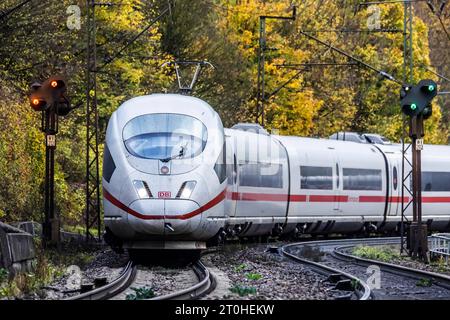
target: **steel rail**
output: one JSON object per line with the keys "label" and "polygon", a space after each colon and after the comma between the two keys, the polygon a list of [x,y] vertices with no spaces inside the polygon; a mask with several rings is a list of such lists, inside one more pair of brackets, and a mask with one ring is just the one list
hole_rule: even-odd
{"label": "steel rail", "polygon": [[213,290],[215,285],[215,279],[209,271],[201,261],[197,261],[192,266],[195,273],[199,281],[199,282],[192,286],[188,288],[171,293],[166,295],[158,296],[147,300],[189,300],[196,299]]}
{"label": "steel rail", "polygon": [[[398,275],[418,280],[425,279],[429,280],[433,284],[437,286],[442,287],[446,289],[450,289],[450,276],[434,272],[427,271],[404,266],[394,264],[387,262],[358,257],[348,253],[344,252],[344,250],[349,249],[355,247],[355,245],[343,245],[335,248],[333,253],[338,257],[346,261],[348,261],[354,264],[364,266],[375,265],[379,266],[381,270],[387,272]],[[378,244],[386,244],[381,242]]]}
{"label": "steel rail", "polygon": [[[314,243],[308,242],[295,243],[286,245],[281,248],[282,254],[293,260],[309,266],[315,271],[323,275],[328,276],[332,275],[339,274],[344,278],[346,278],[357,284],[354,289],[354,292],[358,298],[358,300],[369,300],[372,296],[372,292],[370,288],[366,282],[352,275],[341,270],[330,267],[298,256],[287,251],[289,248],[296,247],[316,245],[318,243],[325,243],[331,241],[319,241]],[[342,242],[346,240],[334,240],[338,242]]]}
{"label": "steel rail", "polygon": [[[137,271],[137,266],[130,260],[119,277],[110,283],[106,285],[84,293],[64,299],[65,300],[105,300],[116,296],[128,288],[134,281]],[[213,290],[215,285],[215,279],[209,271],[200,260],[193,264],[192,268],[196,275],[199,281],[194,285],[188,288],[184,289],[168,294],[155,297],[147,300],[189,300],[198,298],[205,294],[206,294]]]}
{"label": "steel rail", "polygon": [[63,299],[66,300],[104,300],[114,296],[122,292],[129,287],[130,283],[132,283],[135,277],[137,268],[135,264],[131,261],[129,261],[122,272],[118,278],[106,285],[84,293],[74,296]]}

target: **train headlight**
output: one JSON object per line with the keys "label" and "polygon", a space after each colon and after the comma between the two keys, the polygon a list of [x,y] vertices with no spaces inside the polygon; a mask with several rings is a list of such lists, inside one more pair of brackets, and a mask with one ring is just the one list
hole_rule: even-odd
{"label": "train headlight", "polygon": [[153,197],[148,185],[145,181],[135,180],[134,179],[133,184],[139,196],[139,198],[144,199],[152,198]]}
{"label": "train headlight", "polygon": [[180,198],[189,199],[196,185],[196,181],[185,181],[181,186],[176,196],[176,198]]}

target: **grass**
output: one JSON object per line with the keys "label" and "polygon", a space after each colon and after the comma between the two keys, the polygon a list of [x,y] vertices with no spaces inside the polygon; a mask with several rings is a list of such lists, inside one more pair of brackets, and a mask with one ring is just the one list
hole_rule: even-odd
{"label": "grass", "polygon": [[393,249],[389,247],[384,246],[380,247],[370,246],[359,246],[354,248],[352,254],[359,257],[373,260],[377,260],[385,262],[391,262],[396,259],[400,258],[400,254]]}
{"label": "grass", "polygon": [[242,297],[251,294],[256,294],[256,288],[252,287],[239,285],[235,285],[234,287],[230,288],[230,291],[237,294]]}
{"label": "grass", "polygon": [[145,287],[142,287],[138,288],[131,288],[134,292],[135,290],[135,294],[127,294],[126,296],[126,300],[141,300],[150,299],[154,297],[155,297],[155,292],[154,294],[153,288]]}

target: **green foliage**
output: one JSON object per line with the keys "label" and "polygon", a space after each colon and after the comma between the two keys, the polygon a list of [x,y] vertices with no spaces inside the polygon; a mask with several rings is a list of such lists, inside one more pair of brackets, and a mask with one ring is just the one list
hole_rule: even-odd
{"label": "green foliage", "polygon": [[[4,42],[0,49],[0,169],[2,180],[0,187],[0,218],[10,221],[21,220],[41,220],[43,208],[43,194],[45,163],[44,135],[39,130],[41,116],[32,111],[26,98],[29,84],[44,80],[52,74],[63,74],[68,80],[68,92],[74,106],[82,106],[60,120],[57,142],[55,178],[56,210],[62,218],[63,225],[75,226],[82,223],[85,203],[85,112],[83,107],[85,102],[85,2],[80,3],[82,11],[82,30],[69,30],[66,25],[67,17],[66,9],[74,1],[65,0],[26,5],[0,23],[0,36]],[[161,51],[159,26],[157,22],[100,73],[97,79],[100,134],[100,143],[103,142],[107,122],[112,112],[125,100],[138,95],[161,91],[173,80],[159,66],[164,60],[171,60],[170,56]],[[125,0],[118,6],[96,8],[96,15],[99,22],[97,36],[99,66],[103,64],[106,58],[112,56],[148,25],[149,21],[160,13],[156,0]],[[16,0],[4,0],[0,5],[1,12],[18,4]]]}
{"label": "green foliage", "polygon": [[352,279],[351,281],[351,285],[354,290],[356,290],[360,284],[359,280],[355,279]]}
{"label": "green foliage", "polygon": [[436,260],[431,263],[431,266],[435,267],[439,273],[440,272],[443,273],[450,272],[450,267],[447,260],[442,256],[439,256]]}
{"label": "green foliage", "polygon": [[4,269],[5,268],[0,268],[0,284],[2,284],[7,278],[9,273],[8,270]]}
{"label": "green foliage", "polygon": [[39,291],[41,287],[50,283],[54,278],[62,275],[63,269],[51,263],[45,254],[37,254],[37,260],[35,263],[33,272],[17,274],[12,280],[5,282],[0,281],[0,298],[19,298],[26,294],[28,294]]}
{"label": "green foliage", "polygon": [[247,273],[246,276],[247,279],[250,280],[260,280],[262,277],[262,275],[258,273]]}
{"label": "green foliage", "polygon": [[247,267],[247,265],[245,264],[241,264],[239,265],[234,268],[236,272],[240,272],[246,269]]}
{"label": "green foliage", "polygon": [[138,288],[130,288],[135,291],[135,294],[127,294],[126,296],[126,300],[141,300],[150,299],[154,297],[155,297],[155,292],[154,294],[153,288],[145,287],[142,287]]}
{"label": "green foliage", "polygon": [[238,294],[239,296],[244,297],[242,296],[252,295],[256,294],[257,291],[256,288],[252,287],[239,285],[236,285],[229,289],[229,290],[234,293]]}
{"label": "green foliage", "polygon": [[434,280],[430,279],[421,278],[416,284],[416,286],[423,287],[431,287],[433,285],[433,281]]}
{"label": "green foliage", "polygon": [[359,246],[354,248],[352,253],[356,256],[369,259],[382,261],[385,262],[389,262],[394,260],[400,258],[400,255],[393,249],[389,247],[364,246]]}

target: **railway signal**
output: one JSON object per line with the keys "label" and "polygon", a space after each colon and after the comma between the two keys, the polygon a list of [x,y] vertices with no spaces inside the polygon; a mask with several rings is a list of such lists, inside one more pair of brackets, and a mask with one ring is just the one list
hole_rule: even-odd
{"label": "railway signal", "polygon": [[422,223],[422,191],[421,152],[423,147],[424,125],[424,120],[428,119],[432,114],[432,100],[437,94],[438,89],[436,83],[431,80],[421,80],[418,84],[414,86],[407,84],[403,85],[400,92],[400,100],[403,113],[409,117],[409,135],[412,140],[412,169],[413,221],[409,227],[407,239],[407,247],[411,256],[422,260],[428,263],[428,254],[427,225]]}
{"label": "railway signal", "polygon": [[426,119],[430,117],[432,113],[431,101],[437,94],[437,86],[435,82],[431,80],[422,80],[415,86],[408,85],[403,85],[401,89],[400,95],[402,110],[404,114],[411,117],[412,116],[422,115]]}
{"label": "railway signal", "polygon": [[41,129],[45,134],[46,148],[46,162],[45,185],[44,218],[42,232],[43,238],[46,243],[51,243],[58,244],[60,239],[60,233],[59,218],[55,213],[54,198],[54,154],[56,147],[56,135],[58,132],[58,116],[65,116],[71,111],[70,102],[66,94],[67,89],[65,81],[60,77],[54,76],[42,83],[32,83],[29,95],[30,104],[33,110],[42,114]]}
{"label": "railway signal", "polygon": [[30,104],[34,111],[42,111],[48,108],[47,102],[41,91],[42,85],[39,83],[35,83],[31,85],[30,94]]}

